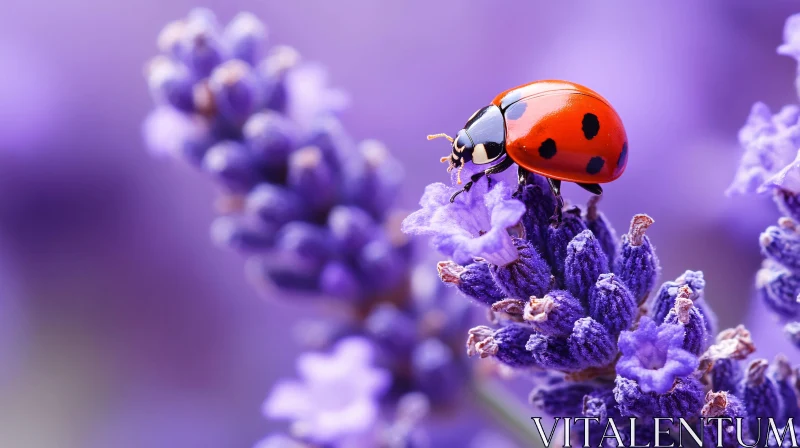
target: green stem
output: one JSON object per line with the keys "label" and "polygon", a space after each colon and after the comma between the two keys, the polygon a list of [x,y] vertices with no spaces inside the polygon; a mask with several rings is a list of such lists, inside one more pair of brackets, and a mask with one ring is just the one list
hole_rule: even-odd
{"label": "green stem", "polygon": [[528,410],[519,405],[515,397],[494,379],[483,377],[485,378],[474,378],[471,384],[471,388],[479,404],[499,422],[513,432],[518,440],[526,447],[545,448],[541,438],[535,430],[533,422],[525,416],[529,414]]}

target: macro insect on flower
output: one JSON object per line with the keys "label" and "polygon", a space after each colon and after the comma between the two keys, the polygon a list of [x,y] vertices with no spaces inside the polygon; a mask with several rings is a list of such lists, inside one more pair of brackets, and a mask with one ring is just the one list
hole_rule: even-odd
{"label": "macro insect on flower", "polygon": [[460,173],[465,163],[471,162],[477,165],[483,165],[499,161],[490,167],[474,174],[462,189],[454,193],[451,201],[463,191],[469,191],[473,184],[483,176],[500,173],[517,163],[520,181],[524,181],[527,172],[537,173],[546,177],[555,196],[560,199],[560,181],[570,181],[595,194],[603,194],[599,183],[610,182],[621,176],[627,163],[627,136],[620,117],[607,100],[592,90],[580,85],[565,81],[547,80],[534,82],[510,89],[497,96],[490,105],[475,112],[455,138],[442,134],[430,135],[428,139],[444,137],[452,142],[452,154],[448,157],[442,158],[442,162],[449,162],[448,170],[458,169],[458,184],[462,183]]}

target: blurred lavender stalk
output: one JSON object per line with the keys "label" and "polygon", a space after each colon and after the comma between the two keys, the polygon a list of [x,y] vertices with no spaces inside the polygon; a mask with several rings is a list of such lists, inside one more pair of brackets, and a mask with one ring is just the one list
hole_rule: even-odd
{"label": "blurred lavender stalk", "polygon": [[[766,104],[760,102],[753,105],[746,123],[739,133],[739,141],[744,150],[737,173],[728,191],[730,195],[770,193],[773,197],[782,216],[776,225],[770,226],[761,234],[759,241],[765,260],[755,279],[758,296],[776,316],[785,323],[785,332],[795,346],[800,347],[800,256],[800,230],[797,225],[800,218],[800,114],[800,106],[796,104],[786,105],[774,115]],[[784,43],[777,48],[778,54],[794,57],[800,63],[800,15],[794,15],[787,20],[784,30]],[[798,76],[794,82],[800,90],[800,65],[798,65]]]}
{"label": "blurred lavender stalk", "polygon": [[[260,442],[259,447],[316,444],[327,446],[423,446],[426,440],[419,423],[426,414],[449,409],[466,413],[461,392],[470,375],[462,346],[469,304],[446,293],[430,268],[427,273],[414,268],[411,246],[396,227],[399,223],[390,207],[402,180],[402,170],[379,141],[352,142],[334,115],[344,103],[344,95],[326,86],[324,70],[301,61],[297,52],[289,47],[273,47],[262,60],[260,55],[267,29],[252,14],[241,13],[222,29],[210,11],[196,8],[186,18],[166,25],[157,42],[162,53],[148,64],[147,78],[156,107],[144,123],[144,138],[153,153],[172,156],[208,174],[220,188],[219,217],[212,227],[213,239],[248,256],[248,275],[274,298],[287,298],[307,307],[311,300],[334,309],[327,320],[301,328],[302,337],[324,353],[305,353],[296,360],[299,379],[278,383],[263,405],[266,417],[290,420],[291,435],[274,435]],[[457,443],[465,443],[472,434],[460,434]]]}

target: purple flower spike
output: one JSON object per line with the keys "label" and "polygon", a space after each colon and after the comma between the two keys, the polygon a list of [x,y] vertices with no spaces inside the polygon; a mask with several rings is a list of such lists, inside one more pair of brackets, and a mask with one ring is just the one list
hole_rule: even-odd
{"label": "purple flower spike", "polygon": [[631,293],[615,274],[608,274],[601,274],[589,293],[588,302],[590,311],[589,315],[598,322],[604,325],[613,336],[629,328],[638,311],[636,301]]}
{"label": "purple flower spike", "polygon": [[556,290],[550,292],[542,298],[533,297],[526,303],[522,317],[540,332],[546,335],[567,337],[572,333],[575,322],[585,316],[585,311],[579,300],[575,298],[567,291]]}
{"label": "purple flower spike", "polygon": [[512,240],[516,244],[518,260],[505,266],[491,265],[490,271],[498,287],[509,297],[522,299],[532,296],[542,296],[552,286],[552,280],[550,268],[546,262],[529,242],[516,238]]}
{"label": "purple flower spike", "polygon": [[526,344],[531,336],[535,333],[533,329],[526,325],[512,324],[496,330],[483,326],[474,327],[468,331],[467,352],[469,356],[478,355],[482,358],[493,356],[503,363],[512,367],[523,367],[536,365],[535,359],[526,349]]}
{"label": "purple flower spike", "polygon": [[[777,114],[773,116],[768,106],[762,103],[755,103],[745,125],[739,132],[739,143],[745,149],[738,171],[726,194],[747,194],[764,191],[770,183],[774,186],[784,184],[785,179],[792,180],[793,172],[780,172],[791,166],[796,156],[800,141],[800,127],[798,121],[800,110],[797,106],[786,106]],[[785,189],[796,192],[795,185],[786,184]]]}
{"label": "purple flower spike", "polygon": [[646,215],[640,214],[633,217],[628,234],[622,235],[621,250],[616,263],[614,271],[628,288],[641,305],[655,285],[660,270],[659,263],[649,239],[645,234],[646,229],[653,224],[654,220]]}
{"label": "purple flower spike", "polygon": [[489,264],[480,260],[465,266],[461,266],[451,261],[445,261],[437,263],[437,269],[441,280],[445,283],[454,285],[464,294],[486,305],[490,305],[506,298],[506,294],[498,288],[490,272]]}
{"label": "purple flower spike", "polygon": [[573,295],[583,300],[587,300],[589,291],[596,283],[600,274],[608,272],[608,260],[602,248],[592,232],[587,229],[575,236],[568,245],[565,263],[565,284]]}
{"label": "purple flower spike", "polygon": [[[766,418],[780,416],[782,412],[782,404],[778,388],[774,380],[767,375],[768,361],[764,359],[756,359],[751,362],[748,367],[742,383],[742,400],[749,412],[748,424],[751,434],[766,434],[767,426]],[[758,421],[757,417],[762,417],[761,426]]]}
{"label": "purple flower spike", "polygon": [[464,372],[459,367],[458,360],[450,347],[437,338],[429,338],[419,343],[412,352],[411,359],[414,382],[417,388],[432,400],[441,401],[456,395],[463,382]]}
{"label": "purple flower spike", "polygon": [[584,317],[575,322],[573,332],[569,337],[568,341],[568,345],[573,356],[580,361],[583,367],[599,367],[604,366],[611,362],[616,354],[617,350],[615,338],[611,335],[605,327],[590,317]]}
{"label": "purple flower spike", "polygon": [[698,367],[698,360],[696,356],[683,349],[684,329],[681,325],[667,324],[657,325],[653,320],[646,316],[640,320],[638,328],[634,331],[623,331],[619,338],[619,347],[622,355],[617,365],[617,373],[624,377],[637,380],[643,391],[653,391],[657,393],[664,393],[672,387],[675,379],[691,374]]}
{"label": "purple flower spike", "polygon": [[587,227],[596,237],[607,257],[609,263],[616,259],[616,255],[618,240],[616,233],[610,223],[602,212],[598,211],[597,205],[600,200],[601,196],[591,196],[588,202],[587,208],[585,216],[585,220]]}
{"label": "purple flower spike", "polygon": [[297,367],[301,380],[282,380],[273,389],[263,406],[263,413],[270,418],[292,419],[295,435],[316,443],[333,443],[342,437],[368,431],[377,420],[379,411],[378,398],[386,392],[390,384],[390,376],[388,372],[372,366],[373,350],[367,340],[353,337],[339,341],[331,354],[307,353],[298,358]]}
{"label": "purple flower spike", "polygon": [[800,312],[800,304],[797,300],[800,292],[800,277],[784,268],[776,263],[765,262],[764,267],[760,269],[756,277],[756,287],[760,296],[767,305],[774,311],[781,316],[787,318],[797,317]]}
{"label": "purple flower spike", "polygon": [[783,265],[787,268],[796,271],[800,271],[800,235],[797,224],[789,219],[785,218],[780,220],[778,226],[770,226],[762,233],[759,239],[763,254],[772,260]]}
{"label": "purple flower spike", "polygon": [[449,187],[440,183],[429,185],[426,189],[420,203],[422,209],[413,213],[403,221],[402,229],[405,233],[433,236],[432,243],[440,252],[451,257],[454,261],[462,265],[471,262],[474,257],[480,257],[497,266],[505,266],[517,260],[519,256],[518,250],[507,230],[517,225],[525,210],[523,203],[512,198],[512,190],[506,183],[498,182],[482,197],[478,184],[470,192],[459,195],[453,204],[449,198],[459,187]]}
{"label": "purple flower spike", "polygon": [[690,299],[691,293],[691,289],[686,285],[681,288],[674,307],[667,316],[663,322],[667,324],[675,324],[683,326],[685,333],[683,344],[684,349],[696,355],[702,354],[708,346],[708,342],[709,336],[707,332],[704,318],[698,309],[694,306],[694,302]]}

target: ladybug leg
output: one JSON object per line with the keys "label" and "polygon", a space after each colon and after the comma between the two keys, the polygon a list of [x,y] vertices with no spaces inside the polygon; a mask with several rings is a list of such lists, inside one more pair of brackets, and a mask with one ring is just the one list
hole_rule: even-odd
{"label": "ladybug leg", "polygon": [[470,177],[470,181],[466,183],[462,189],[456,192],[451,196],[450,201],[452,203],[458,195],[463,192],[467,192],[471,189],[475,182],[479,181],[482,177],[503,172],[515,163],[510,157],[506,157],[501,161],[483,171],[474,174]]}
{"label": "ladybug leg", "polygon": [[577,185],[595,195],[601,195],[603,194],[603,190],[601,186],[600,185],[595,183],[593,184],[577,183]]}
{"label": "ladybug leg", "polygon": [[527,185],[528,175],[531,173],[519,165],[518,168],[518,181],[520,185]]}
{"label": "ladybug leg", "polygon": [[556,200],[556,208],[554,212],[554,216],[550,219],[557,225],[561,223],[562,217],[562,211],[564,204],[563,198],[560,193],[561,184],[561,180],[547,178],[549,184],[552,192]]}

